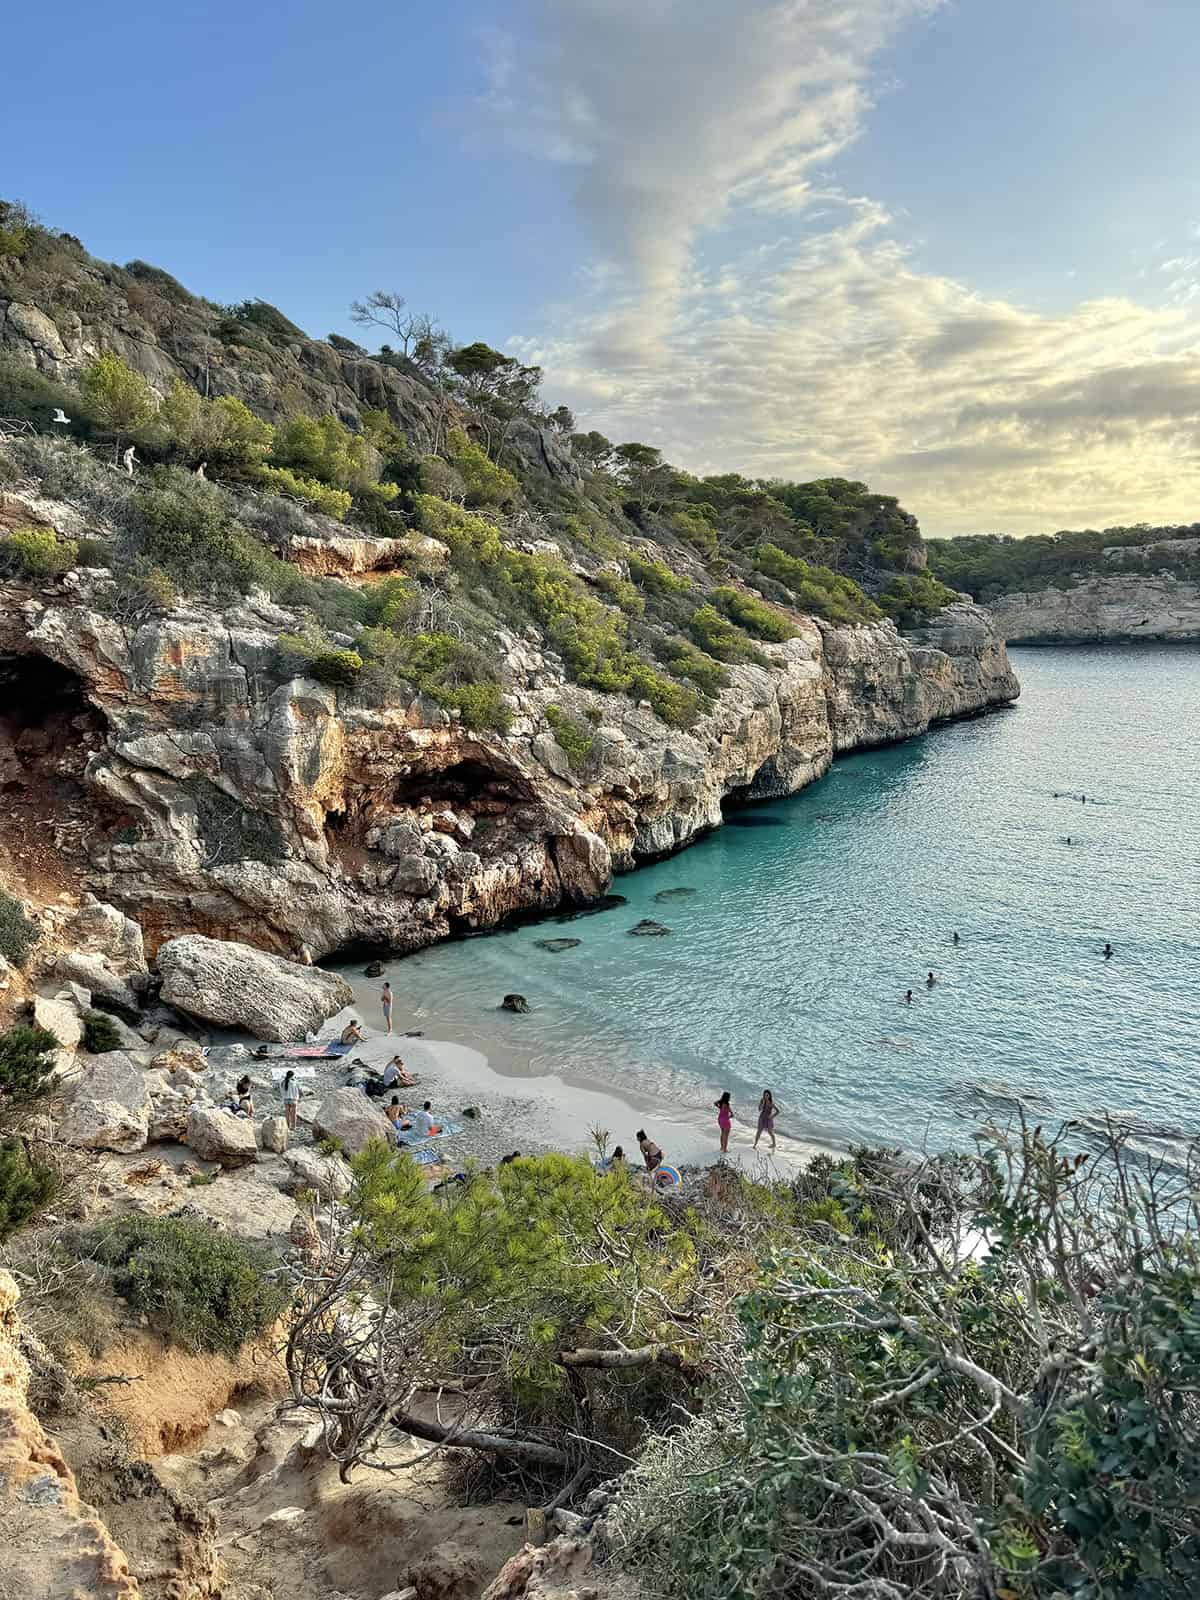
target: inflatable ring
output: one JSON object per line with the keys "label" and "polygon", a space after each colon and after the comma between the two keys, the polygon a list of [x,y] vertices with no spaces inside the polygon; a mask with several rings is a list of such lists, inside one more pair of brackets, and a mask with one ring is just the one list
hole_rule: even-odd
{"label": "inflatable ring", "polygon": [[681,1176],[677,1169],[669,1165],[664,1164],[655,1169],[653,1175],[655,1186],[663,1189],[676,1187],[681,1185]]}

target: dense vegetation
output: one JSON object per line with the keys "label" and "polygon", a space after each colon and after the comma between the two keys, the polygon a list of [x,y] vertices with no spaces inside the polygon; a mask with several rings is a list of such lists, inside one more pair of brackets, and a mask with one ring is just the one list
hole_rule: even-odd
{"label": "dense vegetation", "polygon": [[1067,531],[1018,539],[1000,535],[979,535],[927,541],[929,568],[938,579],[984,603],[1004,593],[1041,590],[1099,576],[1141,572],[1166,573],[1181,579],[1200,580],[1200,546],[1181,551],[1152,548],[1165,541],[1200,540],[1200,523],[1170,527],[1116,527],[1103,530]]}
{"label": "dense vegetation", "polygon": [[22,1135],[27,1118],[38,1110],[50,1092],[57,1039],[48,1030],[28,1024],[19,1024],[0,1036],[0,1242],[28,1222],[58,1195],[61,1185],[57,1171],[36,1153]]}
{"label": "dense vegetation", "polygon": [[[755,1184],[722,1167],[679,1199],[649,1193],[634,1173],[561,1156],[519,1160],[435,1198],[413,1167],[378,1145],[357,1159],[348,1216],[332,1215],[320,1271],[300,1274],[287,1359],[296,1402],[318,1413],[344,1473],[378,1464],[377,1445],[391,1426],[477,1452],[476,1487],[520,1478],[526,1498],[578,1499],[622,1457],[633,1458],[602,1536],[650,1595],[672,1600],[808,1600],[819,1595],[941,1600],[1182,1600],[1200,1584],[1200,1260],[1196,1149],[1179,1169],[1151,1168],[1114,1127],[1099,1148],[1078,1149],[1068,1128],[1053,1136],[1018,1120],[978,1155],[903,1163],[896,1152],[861,1150],[842,1162],[819,1158],[792,1184]],[[436,1423],[422,1396],[441,1387],[461,1396],[453,1422]],[[345,1304],[378,1308],[335,1319]],[[339,1373],[336,1404],[324,1378]]]}
{"label": "dense vegetation", "polygon": [[[78,564],[115,573],[114,607],[133,624],[195,593],[222,603],[261,589],[298,617],[280,640],[279,670],[305,671],[337,691],[386,698],[421,692],[477,729],[504,729],[508,718],[494,652],[462,646],[506,628],[535,628],[581,687],[644,701],[668,724],[688,727],[728,681],[728,666],[762,662],[806,614],[845,625],[891,617],[902,627],[920,624],[949,597],[923,577],[920,530],[895,501],[851,480],[767,481],[729,473],[700,478],[674,467],[652,446],[579,430],[570,412],[542,401],[540,371],[479,341],[457,344],[430,317],[410,312],[400,294],[378,290],[352,308],[356,322],[387,337],[373,354],[347,338],[312,341],[278,309],[256,298],[221,307],[191,294],[170,275],[139,260],[117,268],[10,204],[1,212],[0,290],[61,318],[95,319],[121,333],[68,384],[27,368],[0,364],[0,415],[10,436],[0,449],[0,476],[28,476],[92,514],[105,538],[69,541],[44,528],[19,529],[0,541],[0,574],[47,586]],[[325,517],[385,539],[425,533],[451,546],[448,574],[419,553],[396,561],[401,577],[356,585],[304,578],[287,558],[292,537],[320,530]],[[177,362],[179,374],[161,394],[127,361],[129,332]],[[135,474],[113,471],[132,445]]]}

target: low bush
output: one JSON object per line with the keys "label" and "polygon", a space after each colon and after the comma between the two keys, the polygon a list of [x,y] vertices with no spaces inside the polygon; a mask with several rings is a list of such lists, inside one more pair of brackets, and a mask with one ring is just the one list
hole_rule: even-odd
{"label": "low bush", "polygon": [[303,331],[274,306],[262,300],[251,299],[225,307],[226,315],[235,322],[261,329],[268,337],[287,343],[307,337]]}
{"label": "low bush", "polygon": [[956,602],[958,595],[925,570],[915,575],[898,576],[892,580],[879,596],[879,604],[884,613],[895,621],[898,628],[919,627],[945,606]]}
{"label": "low bush", "polygon": [[677,509],[668,518],[668,525],[676,535],[697,550],[702,557],[710,561],[718,552],[718,538],[712,523],[698,511]]}
{"label": "low bush", "polygon": [[17,967],[22,967],[40,936],[40,928],[26,916],[22,902],[0,889],[0,955]]}
{"label": "low bush", "polygon": [[729,683],[729,676],[723,666],[709,654],[683,639],[671,638],[656,645],[656,653],[674,676],[689,679],[706,697],[713,698]]}
{"label": "low bush", "polygon": [[758,547],[754,557],[758,572],[780,584],[789,592],[797,609],[836,623],[854,623],[875,620],[881,615],[880,610],[854,581],[832,571],[828,566],[812,563],[789,554],[773,544],[767,543]]}
{"label": "low bush", "polygon": [[712,591],[709,601],[747,632],[760,639],[770,642],[782,642],[795,636],[797,630],[787,619],[771,606],[758,599],[732,587],[718,587]]}
{"label": "low bush", "polygon": [[176,279],[164,270],[140,260],[136,259],[125,264],[123,271],[164,299],[178,306],[187,306],[199,304],[196,298]]}
{"label": "low bush", "polygon": [[0,543],[0,572],[7,571],[32,580],[44,580],[58,577],[76,565],[80,548],[76,541],[60,539],[52,528],[36,527],[17,528]]}
{"label": "low bush", "polygon": [[261,468],[259,474],[260,480],[277,493],[294,497],[310,505],[316,510],[338,521],[344,520],[353,501],[349,491],[328,486],[315,479],[302,477],[292,469],[268,465]]}
{"label": "low bush", "polygon": [[33,1219],[58,1196],[62,1187],[61,1178],[54,1169],[31,1158],[20,1139],[0,1143],[0,1241],[4,1240]]}
{"label": "low bush", "polygon": [[471,507],[510,507],[521,499],[520,485],[512,473],[492,461],[480,445],[473,441],[460,429],[449,432],[447,443],[448,454],[463,482],[466,504]]}
{"label": "low bush", "polygon": [[573,769],[584,767],[593,748],[594,736],[583,724],[555,705],[550,705],[546,707],[545,715],[556,742],[566,755]]}
{"label": "low bush", "polygon": [[662,562],[645,558],[631,551],[628,555],[627,562],[631,580],[648,593],[664,595],[686,593],[693,588],[689,580],[676,574]]}
{"label": "low bush", "polygon": [[[26,422],[39,431],[58,429],[69,435],[87,437],[91,431],[90,421],[83,407],[80,394],[34,370],[3,360],[0,364],[0,416],[16,421]],[[62,411],[70,420],[69,428],[53,422],[56,411]]]}
{"label": "low bush", "polygon": [[176,453],[190,463],[205,461],[218,471],[250,470],[259,466],[271,450],[275,435],[274,427],[253,414],[241,400],[233,396],[204,399],[189,384],[177,379],[162,404],[160,418]]}
{"label": "low bush", "polygon": [[350,688],[356,684],[363,669],[363,656],[356,650],[335,648],[318,633],[304,635],[284,634],[276,642],[281,669],[289,676],[307,676],[330,687]]}
{"label": "low bush", "polygon": [[603,571],[594,574],[591,580],[594,586],[609,598],[628,616],[637,617],[643,616],[646,610],[646,602],[642,595],[634,584],[612,573]]}
{"label": "low bush", "polygon": [[80,378],[80,391],[89,414],[99,429],[114,440],[116,450],[126,441],[146,439],[153,434],[159,408],[158,397],[145,378],[115,354],[107,353],[96,358],[83,371]]}
{"label": "low bush", "polygon": [[493,665],[480,649],[443,632],[399,635],[379,626],[365,629],[357,640],[366,658],[364,686],[386,702],[395,699],[407,684],[447,709],[457,709],[464,726],[476,731],[506,731],[512,719]]}
{"label": "low bush", "polygon": [[704,604],[693,613],[689,625],[692,637],[701,650],[720,661],[729,663],[750,662],[761,665],[767,664],[765,659],[745,633],[725,617],[712,604]]}
{"label": "low bush", "polygon": [[206,1221],[175,1217],[124,1216],[101,1224],[87,1238],[94,1258],[111,1273],[113,1287],[135,1313],[147,1316],[160,1333],[192,1353],[206,1351],[231,1354],[271,1326],[287,1304],[287,1292],[271,1275],[274,1260],[268,1253],[227,1235]]}
{"label": "low bush", "polygon": [[393,499],[399,492],[398,486],[378,483],[383,458],[365,432],[355,433],[330,413],[318,418],[302,415],[287,419],[276,431],[271,453],[272,468],[290,469],[299,479],[315,481],[352,494],[372,486],[382,499]]}
{"label": "low bush", "polygon": [[12,1027],[0,1037],[0,1127],[9,1127],[49,1090],[55,1063],[54,1055],[59,1043],[55,1036],[46,1029],[27,1023]]}
{"label": "low bush", "polygon": [[104,1013],[92,1011],[88,1014],[84,1021],[83,1034],[83,1046],[87,1052],[100,1054],[119,1049],[121,1044],[121,1034],[112,1018]]}
{"label": "low bush", "polygon": [[109,541],[89,537],[77,541],[76,564],[84,568],[104,569],[111,564],[113,550]]}

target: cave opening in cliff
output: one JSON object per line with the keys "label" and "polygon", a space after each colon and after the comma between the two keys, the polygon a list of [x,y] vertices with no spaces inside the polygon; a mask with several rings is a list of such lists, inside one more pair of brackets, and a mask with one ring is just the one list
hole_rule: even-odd
{"label": "cave opening in cliff", "polygon": [[22,864],[29,878],[61,878],[74,844],[82,848],[95,829],[98,814],[83,785],[84,772],[92,752],[103,744],[108,726],[104,715],[88,701],[81,677],[37,652],[0,655],[0,789],[5,811],[5,843],[15,862]]}
{"label": "cave opening in cliff", "polygon": [[425,803],[465,810],[474,814],[498,814],[534,798],[533,787],[516,772],[494,767],[474,758],[465,758],[438,770],[419,769],[402,778],[394,790],[393,803],[398,807],[419,807]]}

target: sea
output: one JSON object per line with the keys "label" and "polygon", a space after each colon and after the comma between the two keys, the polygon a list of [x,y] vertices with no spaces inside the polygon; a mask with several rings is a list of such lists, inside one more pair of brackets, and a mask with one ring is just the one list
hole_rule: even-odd
{"label": "sea", "polygon": [[[706,1108],[728,1088],[740,1122],[752,1124],[760,1090],[771,1087],[787,1134],[841,1148],[859,1141],[915,1151],[968,1147],[978,1130],[1011,1119],[1019,1103],[1037,1123],[1074,1119],[1081,1137],[1114,1114],[1155,1154],[1200,1131],[1200,651],[1143,646],[1013,649],[1023,694],[1015,707],[933,730],[923,738],[838,759],[827,776],[794,798],[729,812],[725,825],[677,856],[618,877],[613,887],[626,903],[568,921],[548,920],[443,945],[389,964],[400,1027],[477,1046],[507,1073],[553,1075],[682,1110]],[[505,992],[524,994],[532,1009],[522,1017],[496,1009]],[[630,935],[643,917],[670,929],[658,938]],[[553,952],[542,941],[570,938],[579,944]]]}

